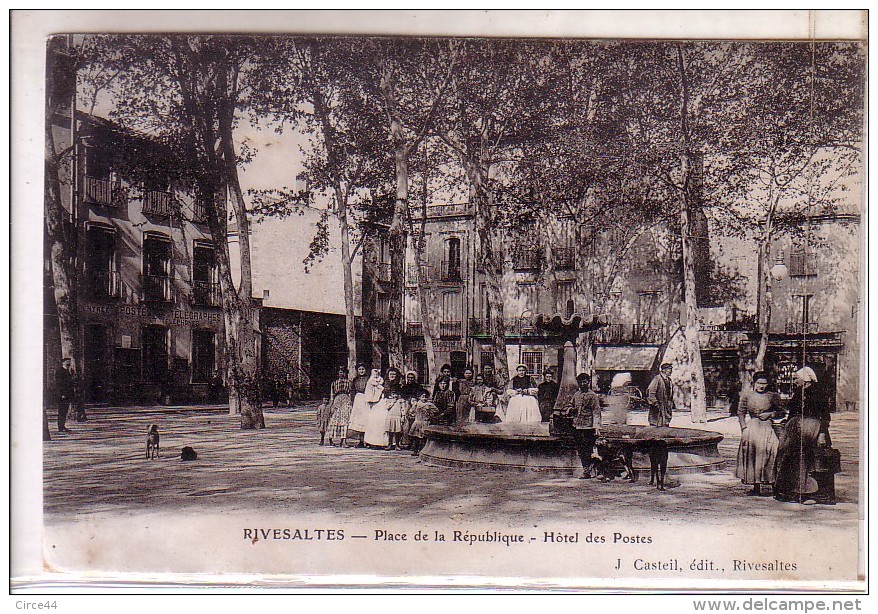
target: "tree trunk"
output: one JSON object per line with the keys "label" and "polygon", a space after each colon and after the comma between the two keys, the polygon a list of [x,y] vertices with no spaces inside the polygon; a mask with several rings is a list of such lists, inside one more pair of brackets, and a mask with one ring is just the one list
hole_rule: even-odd
{"label": "tree trunk", "polygon": [[396,198],[389,233],[390,256],[389,307],[388,345],[390,366],[400,369],[404,368],[403,338],[405,269],[405,255],[408,237],[406,219],[408,215],[408,152],[406,147],[400,143],[401,135],[401,127],[398,121],[391,121],[391,130],[396,144],[394,154],[396,173]]}
{"label": "tree trunk", "polygon": [[59,162],[52,130],[52,109],[46,113],[45,134],[45,200],[46,212],[45,221],[47,237],[50,249],[50,261],[60,336],[61,356],[71,358],[74,366],[73,378],[76,404],[81,403],[80,392],[80,376],[83,364],[78,332],[79,326],[76,298],[76,271],[74,255],[75,251],[73,243],[75,227],[69,229],[68,213],[64,208],[62,202]]}
{"label": "tree trunk", "polygon": [[689,368],[690,402],[691,417],[693,422],[699,423],[706,422],[706,392],[704,384],[699,337],[699,325],[697,305],[694,258],[691,236],[691,217],[689,209],[685,203],[681,208],[680,221],[682,240],[683,270],[685,299],[683,304],[684,312],[682,319],[684,324],[685,351]]}
{"label": "tree trunk", "polygon": [[389,63],[385,61],[382,65],[380,88],[389,118],[391,139],[393,143],[396,180],[396,196],[389,233],[390,259],[388,343],[389,359],[390,366],[400,369],[404,368],[403,338],[405,270],[405,255],[407,243],[407,235],[409,167],[408,157],[410,148],[406,145],[402,122],[398,113],[393,85],[393,72]]}
{"label": "tree trunk", "polygon": [[[241,429],[257,429],[265,427],[264,415],[261,407],[259,366],[256,350],[256,329],[253,312],[252,271],[249,238],[249,218],[238,175],[238,168],[233,137],[233,125],[234,107],[229,96],[223,102],[222,111],[219,115],[220,161],[223,184],[228,186],[239,234],[240,284],[226,321],[229,325],[227,332],[234,340],[236,352],[233,356],[235,365],[240,372],[233,382],[237,396],[237,404],[240,408]],[[228,85],[232,93],[237,90],[236,74],[231,70]],[[233,294],[233,289],[230,285],[229,295]]]}
{"label": "tree trunk", "polygon": [[[425,154],[424,163],[424,176],[422,190],[420,228],[417,236],[412,232],[416,271],[415,275],[421,324],[424,338],[427,361],[427,374],[423,374],[427,382],[432,382],[437,373],[435,350],[433,343],[433,329],[429,306],[430,291],[423,273],[425,269],[424,256],[426,236],[427,208],[428,195],[426,159]],[[412,223],[410,216],[408,223]]]}
{"label": "tree trunk", "polygon": [[[677,64],[681,85],[680,110],[680,128],[682,152],[680,157],[682,186],[680,217],[681,246],[683,263],[684,309],[683,320],[685,345],[689,368],[690,400],[691,420],[696,423],[706,422],[706,393],[700,349],[699,328],[700,330],[697,307],[696,274],[693,241],[698,241],[693,222],[693,214],[696,208],[701,206],[701,194],[695,192],[694,169],[699,173],[703,172],[701,168],[693,169],[694,156],[690,146],[690,135],[688,125],[689,103],[688,78],[681,44],[676,45]],[[698,182],[699,191],[702,181],[699,175]]]}
{"label": "tree trunk", "polygon": [[770,204],[757,249],[757,327],[759,334],[759,339],[753,365],[756,372],[764,369],[764,363],[767,352],[771,323],[773,299],[773,293],[770,263],[770,247],[773,230],[773,216],[777,203],[776,194],[773,183],[770,195]]}
{"label": "tree trunk", "polygon": [[499,385],[504,386],[510,377],[506,351],[504,303],[501,292],[501,283],[497,256],[493,243],[493,212],[491,206],[491,196],[486,185],[487,173],[478,163],[467,162],[466,169],[470,185],[470,200],[474,207],[474,222],[478,242],[480,263],[487,277],[487,299],[491,309],[491,314],[488,324],[494,352],[495,370]]}
{"label": "tree trunk", "polygon": [[356,326],[354,310],[354,296],[352,266],[347,209],[346,203],[341,188],[336,188],[336,214],[339,221],[341,238],[341,257],[342,261],[345,310],[345,328],[348,359],[348,372],[352,374],[356,373],[357,355],[357,349]]}

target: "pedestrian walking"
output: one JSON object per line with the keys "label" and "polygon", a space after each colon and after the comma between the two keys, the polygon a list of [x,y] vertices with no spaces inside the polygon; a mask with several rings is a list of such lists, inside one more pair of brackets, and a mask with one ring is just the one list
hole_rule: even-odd
{"label": "pedestrian walking", "polygon": [[57,429],[59,433],[67,433],[71,431],[66,428],[66,421],[68,414],[73,408],[76,401],[75,396],[75,390],[74,373],[72,361],[69,357],[65,357],[62,361],[62,366],[56,370],[56,391],[58,412],[57,417]]}

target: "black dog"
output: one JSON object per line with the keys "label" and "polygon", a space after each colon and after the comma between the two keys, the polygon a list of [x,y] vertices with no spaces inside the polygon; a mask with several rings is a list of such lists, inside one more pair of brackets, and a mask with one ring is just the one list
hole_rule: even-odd
{"label": "black dog", "polygon": [[196,452],[193,448],[189,446],[184,446],[181,451],[181,461],[195,461],[198,457]]}
{"label": "black dog", "polygon": [[650,462],[650,485],[655,484],[658,490],[665,491],[665,479],[668,461],[668,449],[667,442],[660,440],[652,440],[647,443]]}
{"label": "black dog", "polygon": [[620,442],[611,442],[600,436],[595,443],[596,454],[592,457],[595,461],[594,467],[600,479],[604,481],[612,480],[618,477],[625,480],[636,481],[636,475],[632,463],[634,450],[632,445]]}
{"label": "black dog", "polygon": [[146,459],[153,459],[158,458],[160,450],[160,437],[157,425],[151,424],[148,430],[148,435],[146,443]]}

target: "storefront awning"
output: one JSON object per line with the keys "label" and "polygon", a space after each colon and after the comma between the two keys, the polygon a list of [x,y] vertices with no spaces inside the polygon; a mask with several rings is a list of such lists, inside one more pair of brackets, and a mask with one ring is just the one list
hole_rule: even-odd
{"label": "storefront awning", "polygon": [[595,365],[595,370],[622,371],[648,371],[652,369],[660,346],[624,346],[622,347],[598,347],[596,352]]}

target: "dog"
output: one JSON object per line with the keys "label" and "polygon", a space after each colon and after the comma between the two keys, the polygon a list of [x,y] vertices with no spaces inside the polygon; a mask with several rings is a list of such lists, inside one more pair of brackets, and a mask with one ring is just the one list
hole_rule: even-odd
{"label": "dog", "polygon": [[193,448],[189,446],[184,446],[181,451],[181,461],[193,461],[197,460],[198,456],[196,452]]}
{"label": "dog", "polygon": [[619,477],[624,480],[636,481],[636,474],[633,467],[633,446],[622,442],[611,442],[600,436],[595,443],[595,453],[591,457],[596,461],[594,467],[600,480],[609,481]]}
{"label": "dog", "polygon": [[146,444],[146,459],[155,459],[159,457],[160,449],[160,434],[157,425],[153,424],[149,426]]}
{"label": "dog", "polygon": [[668,461],[668,447],[667,442],[660,440],[653,440],[648,443],[648,452],[650,460],[650,485],[656,484],[657,491],[665,491],[665,479]]}

